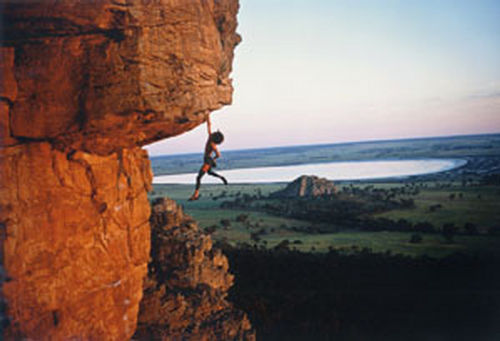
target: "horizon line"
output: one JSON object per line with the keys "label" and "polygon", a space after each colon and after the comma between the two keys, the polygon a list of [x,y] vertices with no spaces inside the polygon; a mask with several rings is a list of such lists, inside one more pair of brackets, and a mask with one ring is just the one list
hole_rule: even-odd
{"label": "horizon line", "polygon": [[[340,145],[358,144],[378,142],[401,141],[423,140],[430,139],[443,139],[463,137],[468,137],[489,136],[500,135],[500,131],[493,133],[465,134],[446,135],[428,136],[422,136],[401,138],[385,139],[370,139],[354,141],[344,142],[318,143],[305,144],[291,145],[278,145],[267,147],[254,147],[234,149],[225,149],[223,153],[232,152],[244,152],[249,151],[264,150],[286,148],[297,148],[304,147]],[[153,155],[149,155],[150,158],[170,156],[174,156],[197,155],[203,154],[203,152],[190,152],[186,153],[163,154]]]}

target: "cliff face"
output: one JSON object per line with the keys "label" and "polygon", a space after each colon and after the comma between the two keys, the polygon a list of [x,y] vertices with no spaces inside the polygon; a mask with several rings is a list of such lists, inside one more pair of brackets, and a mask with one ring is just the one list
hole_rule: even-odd
{"label": "cliff face", "polygon": [[4,10],[5,34],[3,46],[14,46],[14,79],[6,79],[17,83],[17,99],[11,105],[9,135],[25,139],[50,139],[57,147],[81,149],[93,153],[107,154],[120,148],[141,145],[184,132],[204,121],[204,114],[231,102],[232,88],[229,76],[235,46],[241,38],[235,33],[238,4],[235,0],[212,1],[196,0],[182,1],[110,0],[90,1],[86,0],[64,1],[48,0],[46,1],[8,2]]}
{"label": "cliff face", "polygon": [[234,48],[241,38],[235,33],[238,4],[236,0],[145,1],[135,0],[65,1],[48,0],[44,1],[0,1],[4,30],[0,51],[0,249],[4,280],[2,291],[6,302],[9,325],[6,336],[39,339],[66,339],[70,338],[124,340],[134,334],[150,249],[149,204],[146,196],[151,183],[150,163],[141,145],[188,131],[205,120],[205,114],[231,102],[232,88],[229,77]]}
{"label": "cliff face", "polygon": [[140,148],[122,150],[105,157],[78,151],[70,155],[53,149],[48,142],[22,144],[3,151],[2,186],[0,194],[3,228],[3,263],[9,279],[2,285],[11,324],[10,332],[17,336],[63,339],[73,337],[104,339],[126,339],[134,332],[139,300],[142,295],[142,283],[149,257],[149,207],[146,190],[150,187],[151,175],[148,158]]}
{"label": "cliff face", "polygon": [[141,340],[173,340],[182,339],[205,340],[255,340],[255,335],[245,314],[233,308],[231,304],[225,300],[228,289],[233,285],[233,276],[228,272],[229,268],[227,259],[219,249],[212,249],[212,239],[200,231],[196,223],[188,216],[184,215],[182,209],[172,200],[162,197],[153,203],[151,219],[151,252],[152,260],[149,266],[148,278],[145,283],[144,297],[141,303],[136,337]]}

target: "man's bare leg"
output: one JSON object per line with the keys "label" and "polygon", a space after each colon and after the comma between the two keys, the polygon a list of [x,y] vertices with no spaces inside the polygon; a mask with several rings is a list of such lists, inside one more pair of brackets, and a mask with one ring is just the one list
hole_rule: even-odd
{"label": "man's bare leg", "polygon": [[210,169],[206,172],[210,175],[218,178],[221,179],[224,184],[227,185],[228,183],[225,177],[224,177],[219,174],[218,174],[211,169]]}
{"label": "man's bare leg", "polygon": [[192,201],[198,200],[199,196],[199,189],[201,185],[201,179],[204,175],[204,174],[210,170],[210,165],[206,164],[204,164],[201,168],[197,176],[196,181],[196,185],[195,190],[192,196],[187,200]]}

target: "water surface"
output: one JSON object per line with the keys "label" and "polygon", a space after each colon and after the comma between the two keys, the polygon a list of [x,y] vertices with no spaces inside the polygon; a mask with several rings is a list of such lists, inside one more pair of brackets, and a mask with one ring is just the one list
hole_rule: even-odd
{"label": "water surface", "polygon": [[[313,175],[331,180],[357,180],[391,178],[395,178],[434,173],[450,170],[464,165],[467,161],[460,159],[427,159],[423,160],[402,160],[335,162],[315,164],[307,164],[286,166],[270,167],[247,168],[226,170],[217,171],[222,175],[226,177],[230,183],[259,183],[290,182],[302,175]],[[186,173],[182,174],[154,176],[153,183],[158,184],[174,183],[181,184],[190,184],[195,182],[196,173]],[[219,183],[219,179],[206,175],[202,180],[203,183]]]}

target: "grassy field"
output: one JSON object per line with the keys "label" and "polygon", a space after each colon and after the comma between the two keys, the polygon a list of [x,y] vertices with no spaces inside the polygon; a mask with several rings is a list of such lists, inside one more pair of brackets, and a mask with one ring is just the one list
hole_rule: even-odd
{"label": "grassy field", "polygon": [[[397,199],[413,199],[414,208],[394,209],[368,217],[374,219],[406,220],[411,223],[428,222],[438,230],[445,224],[453,224],[460,229],[451,244],[439,233],[422,234],[422,243],[408,243],[413,232],[368,232],[340,226],[331,227],[326,223],[317,223],[268,214],[261,210],[242,205],[240,209],[221,209],[221,203],[246,196],[262,198],[283,187],[287,184],[224,185],[202,185],[200,201],[187,202],[193,190],[193,186],[179,185],[155,185],[150,198],[168,196],[184,206],[186,212],[197,220],[202,228],[215,229],[212,238],[235,245],[244,243],[270,249],[288,239],[289,248],[304,251],[325,252],[332,248],[346,252],[356,252],[365,248],[371,249],[375,252],[389,252],[416,256],[425,254],[438,257],[459,251],[468,253],[481,252],[497,253],[500,246],[500,237],[488,235],[490,228],[500,228],[500,184],[487,186],[480,183],[486,175],[500,174],[500,134],[493,135],[465,136],[335,144],[232,151],[225,151],[217,169],[223,173],[225,169],[356,160],[420,159],[433,158],[458,158],[467,160],[467,165],[449,171],[400,179],[363,182],[339,183],[338,188],[346,187],[362,189],[371,186],[388,191],[405,186],[419,189],[415,193],[399,195]],[[194,172],[200,167],[201,154],[152,157],[152,165],[155,175]],[[465,223],[474,224],[479,232],[477,236],[463,235]],[[313,231],[321,231],[329,233],[310,233]],[[249,216],[242,220],[242,215]]]}
{"label": "grassy field", "polygon": [[[485,232],[491,227],[500,224],[500,187],[496,186],[473,186],[467,187],[458,186],[449,188],[439,189],[432,188],[424,190],[418,195],[414,197],[416,208],[411,210],[396,210],[381,214],[379,216],[395,220],[403,218],[414,223],[425,220],[437,226],[441,226],[446,223],[453,223],[458,226],[462,226],[466,223],[469,222],[477,225],[481,232]],[[431,213],[430,207],[434,205],[441,205],[443,207]],[[454,199],[449,198],[454,195]]]}
{"label": "grassy field", "polygon": [[[358,252],[364,249],[370,249],[374,252],[410,255],[415,256],[427,255],[433,257],[442,257],[456,252],[473,253],[498,253],[500,246],[500,237],[492,236],[487,234],[488,229],[500,223],[500,186],[470,186],[462,187],[458,185],[448,188],[435,188],[436,182],[428,182],[426,188],[422,188],[417,195],[412,196],[415,201],[415,209],[395,210],[376,215],[394,220],[406,219],[414,223],[423,221],[427,221],[439,227],[446,223],[453,223],[460,228],[467,222],[476,224],[481,234],[476,236],[460,235],[455,236],[452,243],[447,242],[440,233],[422,233],[422,243],[410,243],[412,232],[371,232],[343,229],[335,233],[304,233],[305,227],[320,228],[324,227],[325,223],[315,223],[272,215],[259,211],[221,209],[220,204],[225,200],[233,200],[236,196],[260,194],[264,196],[285,186],[285,184],[245,185],[206,185],[202,187],[202,197],[196,202],[187,202],[192,190],[192,186],[180,185],[155,185],[150,198],[168,196],[174,199],[185,208],[186,213],[194,217],[202,228],[217,227],[212,236],[216,240],[228,242],[233,245],[243,244],[256,245],[260,247],[272,248],[287,239],[290,248],[309,252],[326,252],[331,248],[345,253]],[[354,185],[361,187],[372,185],[376,187],[387,188],[399,186],[393,183],[381,183],[375,184],[359,183]],[[441,204],[442,208],[434,212],[429,212],[429,206]],[[241,214],[249,216],[243,223],[237,219]],[[251,237],[257,230],[261,232],[256,240]],[[229,226],[223,227],[222,219],[229,221]],[[450,199],[450,194],[455,194],[455,199]]]}

